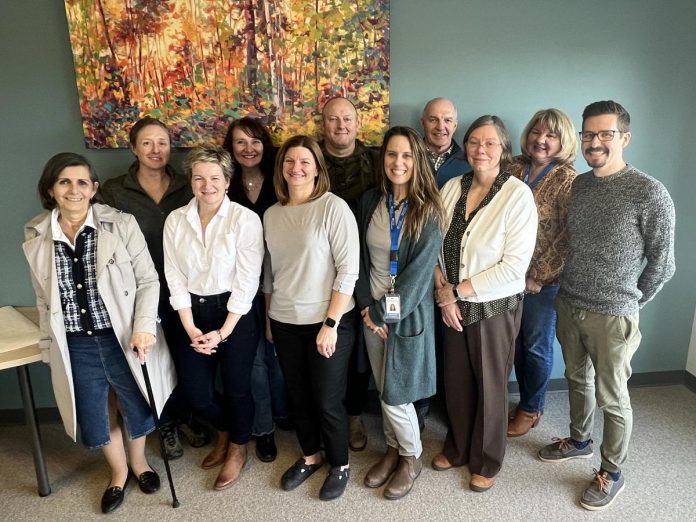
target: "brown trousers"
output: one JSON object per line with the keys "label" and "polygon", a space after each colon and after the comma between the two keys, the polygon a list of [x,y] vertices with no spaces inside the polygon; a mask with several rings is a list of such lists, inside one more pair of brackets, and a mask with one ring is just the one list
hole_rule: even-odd
{"label": "brown trousers", "polygon": [[443,453],[449,462],[456,466],[469,465],[470,473],[490,477],[495,476],[501,468],[506,449],[507,415],[507,385],[514,361],[515,341],[520,326],[522,307],[521,302],[516,308],[503,314],[466,326],[461,333],[449,327],[444,328],[443,342],[444,350],[444,378],[446,402],[450,425],[443,448]]}

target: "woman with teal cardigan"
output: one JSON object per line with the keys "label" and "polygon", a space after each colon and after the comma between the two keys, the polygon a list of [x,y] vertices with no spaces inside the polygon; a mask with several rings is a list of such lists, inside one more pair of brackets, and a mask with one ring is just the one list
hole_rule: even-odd
{"label": "woman with teal cardigan", "polygon": [[355,293],[363,317],[365,341],[375,381],[380,397],[387,451],[367,473],[365,485],[374,489],[387,483],[383,496],[389,499],[398,499],[409,493],[422,468],[420,431],[413,401],[435,394],[436,384],[433,303],[433,272],[441,246],[443,215],[442,205],[423,141],[415,130],[407,127],[392,127],[385,136],[380,155],[380,172],[377,176],[377,187],[365,193],[358,208],[358,221],[361,244],[360,274]]}

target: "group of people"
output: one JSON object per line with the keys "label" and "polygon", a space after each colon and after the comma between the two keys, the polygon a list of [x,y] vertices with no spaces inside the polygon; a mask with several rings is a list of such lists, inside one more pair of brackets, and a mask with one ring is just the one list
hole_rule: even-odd
{"label": "group of people", "polygon": [[[427,103],[422,115],[423,136],[410,127],[390,127],[378,151],[358,141],[359,115],[350,100],[338,97],[327,102],[322,113],[323,140],[301,135],[287,139],[276,153],[266,127],[250,116],[232,122],[222,147],[202,146],[188,152],[182,177],[168,165],[171,147],[166,125],[147,117],[133,125],[129,139],[136,159],[129,172],[100,186],[93,168],[83,156],[64,152],[49,159],[38,185],[45,212],[27,224],[25,250],[37,296],[45,361],[50,363],[56,399],[68,434],[75,439],[77,423],[85,446],[102,449],[112,472],[102,500],[103,513],[119,507],[131,475],[145,494],[159,489],[159,478],[144,456],[144,438],[154,427],[138,366],[150,361],[167,456],[180,457],[179,431],[195,446],[208,443],[207,425],[217,431],[214,447],[201,464],[206,469],[221,467],[213,488],[225,490],[239,481],[253,436],[260,461],[275,460],[274,426],[295,428],[302,455],[279,479],[283,490],[294,490],[326,462],[330,466],[319,495],[323,501],[341,497],[350,479],[349,449],[365,449],[368,439],[361,419],[371,375],[379,394],[386,451],[368,470],[363,483],[393,500],[407,496],[423,468],[421,434],[428,398],[436,393],[438,358],[442,360],[448,431],[442,449],[430,463],[438,471],[468,465],[470,490],[482,492],[493,487],[504,460],[507,437],[522,436],[540,422],[553,361],[553,344],[558,334],[566,366],[571,413],[570,433],[538,451],[543,462],[593,457],[592,420],[597,403],[606,416],[601,467],[582,495],[580,504],[591,511],[608,507],[624,487],[623,473],[632,420],[627,384],[631,359],[639,343],[638,312],[674,273],[674,207],[664,185],[624,161],[623,152],[631,138],[629,113],[615,101],[594,102],[585,108],[579,139],[570,117],[555,108],[536,112],[520,136],[521,155],[515,157],[505,124],[495,115],[480,116],[466,130],[461,148],[454,141],[458,113],[451,100],[436,98]],[[507,385],[514,364],[520,391],[520,405],[508,416]],[[573,169],[578,143],[591,171],[578,177]]]}

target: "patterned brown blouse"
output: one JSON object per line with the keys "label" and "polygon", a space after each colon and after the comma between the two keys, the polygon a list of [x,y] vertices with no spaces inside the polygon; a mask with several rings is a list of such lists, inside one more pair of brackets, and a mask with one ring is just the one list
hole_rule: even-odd
{"label": "patterned brown blouse", "polygon": [[[532,190],[537,208],[539,221],[535,250],[528,273],[528,277],[533,279],[543,286],[557,282],[562,271],[568,250],[567,219],[571,188],[576,172],[571,164],[558,164],[545,176],[537,184]],[[528,160],[524,156],[520,155],[515,157],[505,170],[522,181],[525,174],[525,168]]]}

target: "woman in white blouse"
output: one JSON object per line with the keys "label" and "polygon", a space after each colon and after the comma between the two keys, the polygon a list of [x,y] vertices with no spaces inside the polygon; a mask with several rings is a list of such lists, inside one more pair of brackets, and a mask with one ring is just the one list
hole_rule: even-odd
{"label": "woman in white blouse", "polygon": [[[224,463],[214,485],[215,490],[226,489],[237,482],[247,459],[247,444],[251,436],[254,411],[250,380],[251,372],[261,328],[254,314],[248,313],[258,288],[264,250],[261,222],[255,213],[229,200],[226,194],[233,171],[231,156],[224,149],[217,147],[197,147],[189,153],[184,164],[194,196],[188,205],[172,212],[166,220],[164,234],[165,274],[171,295],[170,302],[179,315],[183,329],[177,349],[183,363],[179,382],[193,410],[213,424],[218,431],[218,440],[214,449],[203,461],[202,468],[209,469]],[[218,367],[222,378],[223,397],[215,391],[215,379]]]}
{"label": "woman in white blouse", "polygon": [[281,484],[286,491],[296,488],[324,464],[319,449],[323,440],[326,458],[331,468],[319,494],[322,501],[337,498],[344,492],[349,477],[348,458],[348,422],[343,400],[345,395],[348,364],[354,340],[354,302],[352,296],[359,269],[359,245],[357,227],[352,211],[343,200],[329,192],[329,179],[323,156],[316,141],[307,136],[295,136],[284,143],[277,156],[274,183],[279,202],[267,210],[264,216],[265,237],[268,251],[264,277],[264,292],[267,296],[269,325],[287,385],[291,411],[303,455],[282,477]]}

